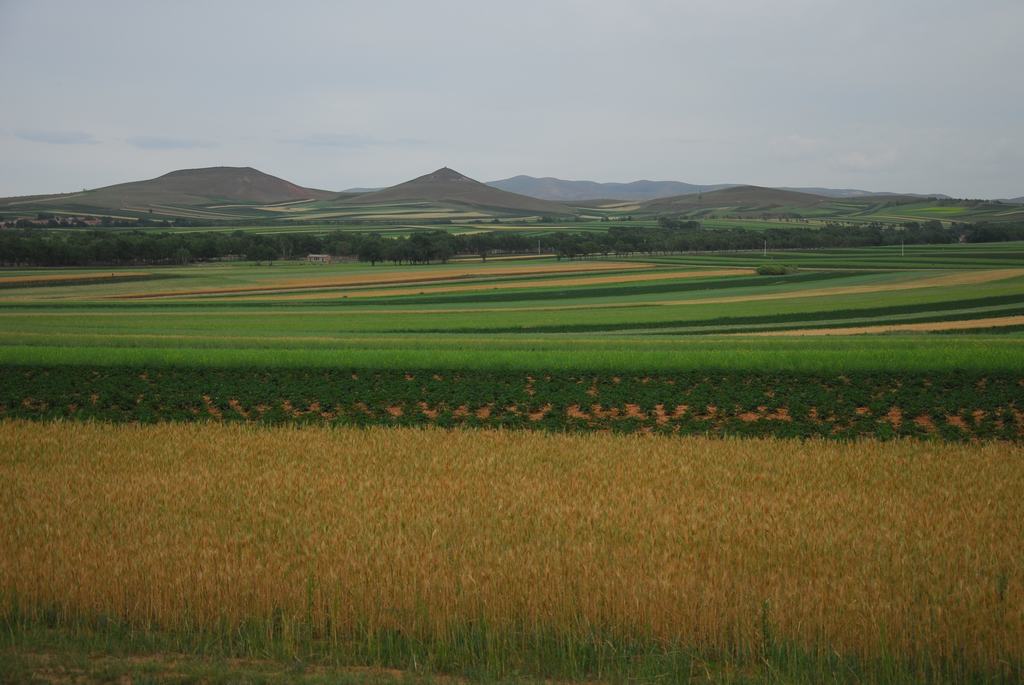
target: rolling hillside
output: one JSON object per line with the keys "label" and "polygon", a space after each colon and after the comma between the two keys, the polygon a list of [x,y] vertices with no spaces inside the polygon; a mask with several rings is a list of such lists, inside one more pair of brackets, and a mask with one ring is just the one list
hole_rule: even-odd
{"label": "rolling hillside", "polygon": [[507,191],[541,199],[562,202],[576,202],[600,199],[643,201],[652,199],[710,191],[731,187],[731,184],[723,184],[704,186],[674,181],[658,181],[642,180],[626,183],[606,183],[583,180],[565,180],[552,177],[539,178],[523,175],[489,182],[488,185]]}
{"label": "rolling hillside", "polygon": [[115,212],[119,210],[164,210],[170,207],[202,207],[225,203],[266,204],[321,199],[336,196],[333,192],[306,188],[249,167],[211,167],[207,168],[176,170],[153,179],[119,184],[77,193],[0,200],[0,207],[15,208],[20,205],[86,208]]}
{"label": "rolling hillside", "polygon": [[[856,190],[772,188],[755,186],[698,186],[673,182],[600,183],[520,176],[505,180],[532,193],[564,196],[602,195],[597,199],[554,201],[505,190],[472,179],[447,167],[389,188],[339,192],[307,188],[249,167],[211,167],[174,171],[154,179],[121,184],[75,193],[0,198],[0,221],[76,222],[82,217],[109,217],[118,222],[176,220],[190,225],[255,222],[296,225],[335,221],[389,225],[401,230],[447,222],[475,222],[540,216],[598,218],[652,217],[685,214],[721,221],[736,215],[760,219],[761,215],[899,223],[907,221],[980,221],[1003,222],[1020,220],[1024,211],[1024,198],[1009,199],[998,202],[958,201],[885,193],[856,194]],[[625,194],[659,193],[674,188],[687,190],[672,196],[640,200],[621,200]]]}
{"label": "rolling hillside", "polygon": [[[677,196],[707,193],[729,188],[742,187],[742,184],[719,184],[701,185],[675,181],[659,181],[641,180],[625,183],[605,183],[586,180],[567,180],[551,177],[518,176],[490,182],[487,184],[507,191],[541,199],[561,202],[584,203],[596,200],[644,201]],[[903,194],[888,192],[878,192],[849,188],[807,187],[779,187],[778,190],[790,191],[832,198],[861,198],[908,197],[950,199],[946,194]]]}
{"label": "rolling hillside", "polygon": [[738,186],[715,191],[657,199],[645,202],[640,205],[639,212],[653,214],[679,212],[707,208],[727,208],[732,207],[749,211],[782,207],[806,208],[826,202],[830,199],[823,196],[787,190],[754,186]]}
{"label": "rolling hillside", "polygon": [[516,212],[558,215],[571,215],[573,210],[560,204],[502,190],[474,180],[446,166],[431,173],[380,191],[360,195],[342,202],[363,205],[384,205],[405,202],[425,202],[441,204],[456,204],[482,208]]}
{"label": "rolling hillside", "polygon": [[953,199],[949,196],[941,193],[922,194],[866,191],[858,189],[838,189],[822,187],[780,187],[779,189],[819,195],[831,198],[872,198],[909,197],[923,199]]}

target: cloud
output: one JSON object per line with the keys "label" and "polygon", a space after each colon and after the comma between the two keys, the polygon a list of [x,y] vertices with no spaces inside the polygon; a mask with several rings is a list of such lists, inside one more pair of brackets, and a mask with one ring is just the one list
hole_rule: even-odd
{"label": "cloud", "polygon": [[298,138],[282,139],[280,142],[313,147],[362,148],[384,146],[410,146],[422,144],[426,141],[411,138],[383,139],[357,134],[319,133],[314,133]]}
{"label": "cloud", "polygon": [[99,142],[92,134],[79,131],[52,131],[30,130],[21,130],[14,133],[17,138],[33,142],[61,145],[94,144]]}
{"label": "cloud", "polygon": [[157,136],[138,136],[126,139],[129,144],[140,149],[155,150],[170,150],[191,149],[212,148],[218,145],[212,142],[193,139],[186,139]]}
{"label": "cloud", "polygon": [[802,158],[815,157],[828,147],[827,141],[819,138],[797,134],[791,134],[771,140],[771,146],[773,153],[781,157],[794,158]]}
{"label": "cloud", "polygon": [[884,150],[876,152],[860,151],[855,150],[836,156],[835,163],[840,169],[850,172],[866,173],[875,172],[891,167],[896,161],[898,156],[894,150]]}

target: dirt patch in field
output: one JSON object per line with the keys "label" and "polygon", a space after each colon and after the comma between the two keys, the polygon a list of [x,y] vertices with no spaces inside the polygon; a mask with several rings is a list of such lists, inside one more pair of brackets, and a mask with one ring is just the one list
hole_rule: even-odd
{"label": "dirt patch in field", "polygon": [[574,404],[567,407],[566,414],[569,418],[574,419],[586,420],[590,419],[589,414],[583,412],[578,404]]}
{"label": "dirt patch in field", "polygon": [[964,431],[969,431],[969,428],[966,422],[961,416],[957,415],[947,415],[946,420],[947,424],[958,428]]}
{"label": "dirt patch in field", "polygon": [[654,408],[655,421],[659,425],[666,425],[669,421],[678,419],[687,413],[689,408],[688,405],[682,404],[678,405],[669,413],[664,404],[657,404]]}
{"label": "dirt patch in field", "polygon": [[627,403],[625,406],[625,416],[628,418],[632,418],[642,420],[647,420],[647,414],[637,404]]}
{"label": "dirt patch in field", "polygon": [[779,421],[789,423],[793,421],[788,408],[784,407],[778,408],[773,411],[769,411],[767,406],[757,406],[756,411],[748,411],[738,414],[737,418],[746,423],[750,423],[760,421]]}
{"label": "dirt patch in field", "polygon": [[549,402],[539,409],[528,413],[529,420],[534,422],[542,420],[552,409],[552,406]]}
{"label": "dirt patch in field", "polygon": [[420,401],[418,404],[420,411],[424,416],[430,420],[436,420],[440,412],[438,409],[430,407],[430,405],[424,401]]}
{"label": "dirt patch in field", "polygon": [[229,407],[234,411],[240,415],[245,418],[249,418],[250,414],[243,406],[238,399],[232,398],[228,400]]}
{"label": "dirt patch in field", "polygon": [[922,414],[914,418],[914,424],[927,432],[935,432],[936,427],[932,417],[926,414]]}
{"label": "dirt patch in field", "polygon": [[202,398],[205,407],[208,414],[217,420],[221,420],[223,417],[222,411],[213,402],[212,398],[208,395],[204,394]]}
{"label": "dirt patch in field", "polygon": [[886,414],[884,420],[897,429],[899,429],[903,422],[903,411],[898,407],[892,407]]}
{"label": "dirt patch in field", "polygon": [[753,333],[747,333],[741,335],[768,336],[806,336],[851,335],[896,332],[932,332],[977,329],[1024,325],[1024,315],[955,321],[890,324],[883,324],[867,326],[790,330]]}

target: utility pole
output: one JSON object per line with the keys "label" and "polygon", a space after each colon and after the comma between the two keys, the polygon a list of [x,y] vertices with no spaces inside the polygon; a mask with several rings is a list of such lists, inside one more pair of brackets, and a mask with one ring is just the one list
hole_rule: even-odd
{"label": "utility pole", "polygon": [[901,237],[901,257],[905,256],[904,241],[903,237],[902,239]]}
{"label": "utility pole", "polygon": [[765,238],[764,242],[764,246],[763,255],[765,258],[767,255],[767,241]]}
{"label": "utility pole", "polygon": [[540,255],[541,253],[541,240],[542,239],[538,238],[537,250],[537,254]]}

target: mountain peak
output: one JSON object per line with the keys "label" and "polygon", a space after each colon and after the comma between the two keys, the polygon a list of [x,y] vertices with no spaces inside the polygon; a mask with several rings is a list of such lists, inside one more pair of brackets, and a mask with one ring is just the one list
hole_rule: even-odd
{"label": "mountain peak", "polygon": [[79,202],[88,206],[142,210],[156,206],[204,206],[228,202],[260,204],[334,197],[334,193],[306,188],[250,167],[217,166],[175,170],[152,179],[119,184],[89,191],[80,195]]}
{"label": "mountain peak", "polygon": [[161,177],[176,177],[206,175],[219,175],[224,176],[229,175],[252,174],[257,174],[265,176],[270,176],[252,167],[215,166],[211,167],[206,167],[182,169],[172,171],[165,174]]}
{"label": "mountain peak", "polygon": [[382,190],[365,194],[343,201],[364,204],[417,201],[422,202],[448,203],[500,209],[517,213],[530,213],[556,215],[567,215],[573,213],[568,207],[539,199],[504,191],[479,182],[445,166],[427,174]]}
{"label": "mountain peak", "polygon": [[445,166],[417,179],[418,180],[441,181],[470,181],[471,179],[457,171]]}

